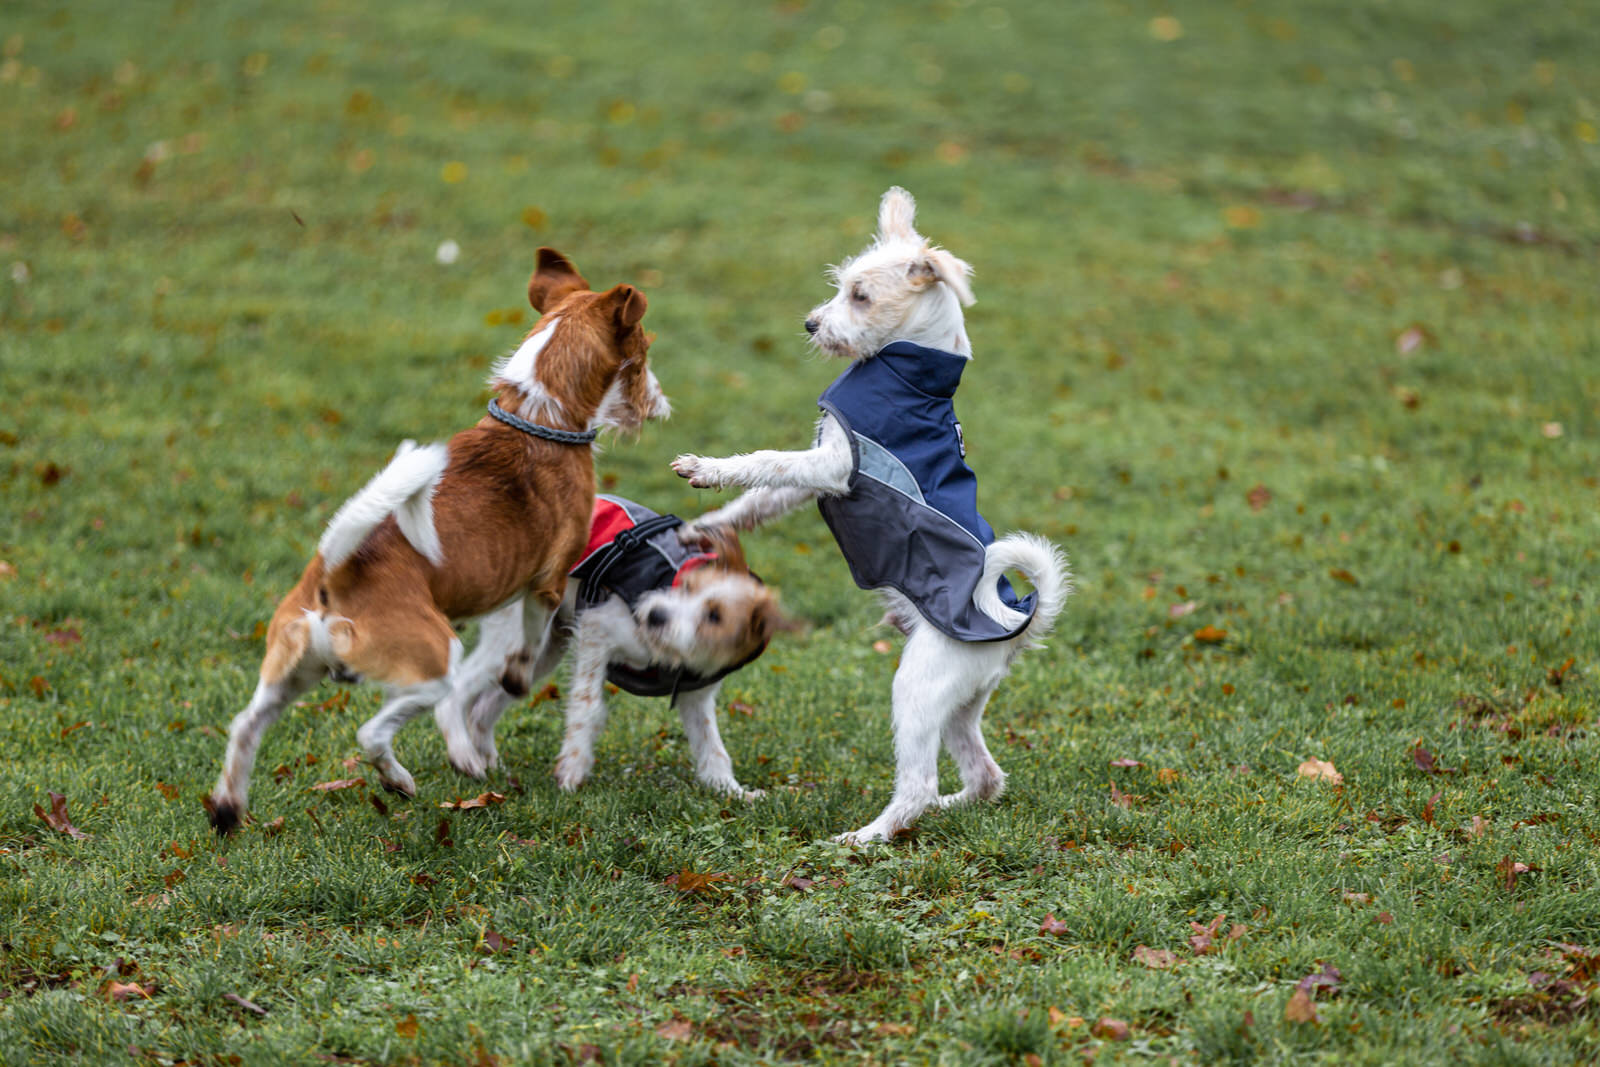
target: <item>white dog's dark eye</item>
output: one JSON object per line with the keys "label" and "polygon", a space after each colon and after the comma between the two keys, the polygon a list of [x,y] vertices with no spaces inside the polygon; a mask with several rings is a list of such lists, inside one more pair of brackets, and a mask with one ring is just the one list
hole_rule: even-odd
{"label": "white dog's dark eye", "polygon": [[854,302],[865,304],[870,302],[870,298],[860,285],[857,285],[852,288],[851,297]]}

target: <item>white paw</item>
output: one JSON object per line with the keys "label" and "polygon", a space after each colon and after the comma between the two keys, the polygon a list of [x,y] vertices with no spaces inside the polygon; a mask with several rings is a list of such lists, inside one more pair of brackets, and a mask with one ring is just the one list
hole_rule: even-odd
{"label": "white paw", "polygon": [[937,800],[938,807],[947,808],[964,805],[970,802],[974,799],[973,795],[966,790],[951,794],[940,795]]}
{"label": "white paw", "polygon": [[753,790],[741,790],[739,794],[745,802],[753,802],[765,798],[767,794],[765,790],[757,789]]}
{"label": "white paw", "polygon": [[486,757],[469,743],[457,744],[452,743],[449,747],[449,761],[454,769],[463,775],[476,779],[484,779],[486,772]]}
{"label": "white paw", "polygon": [[565,791],[575,791],[586,779],[593,763],[593,757],[580,752],[563,751],[558,758],[554,773],[558,786]]}
{"label": "white paw", "polygon": [[415,798],[417,790],[416,785],[412,776],[404,767],[391,760],[387,764],[378,768],[381,783],[385,788],[404,795],[409,798]]}
{"label": "white paw", "polygon": [[836,843],[843,845],[868,846],[884,842],[889,839],[889,835],[872,824],[854,831],[843,833],[833,838]]}
{"label": "white paw", "polygon": [[714,461],[690,454],[679,455],[671,462],[672,469],[681,477],[688,479],[692,487],[699,488],[721,488],[722,482],[713,465]]}

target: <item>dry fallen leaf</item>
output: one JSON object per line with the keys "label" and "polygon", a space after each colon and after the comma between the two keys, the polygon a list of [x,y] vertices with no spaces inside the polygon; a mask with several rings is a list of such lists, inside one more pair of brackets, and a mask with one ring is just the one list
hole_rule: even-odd
{"label": "dry fallen leaf", "polygon": [[438,806],[442,809],[453,810],[466,810],[486,807],[492,804],[498,804],[505,801],[505,795],[493,791],[485,792],[474,798],[461,799],[451,802],[440,802]]}
{"label": "dry fallen leaf", "polygon": [[66,808],[66,798],[60,793],[48,792],[52,807],[48,813],[37,803],[34,804],[34,810],[37,816],[53,829],[79,840],[87,839],[91,836],[75,827],[70,821]]}
{"label": "dry fallen leaf", "polygon": [[226,1000],[258,1016],[264,1016],[268,1014],[267,1010],[247,999],[237,994],[229,992],[222,995],[222,999]]}
{"label": "dry fallen leaf", "polygon": [[1323,760],[1313,759],[1308,759],[1299,765],[1297,772],[1299,776],[1315,780],[1324,780],[1334,785],[1341,785],[1344,779],[1341,773],[1337,771],[1332,763]]}
{"label": "dry fallen leaf", "polygon": [[1193,637],[1196,642],[1210,644],[1216,644],[1224,641],[1228,632],[1224,630],[1209,624],[1194,632]]}
{"label": "dry fallen leaf", "polygon": [[348,778],[317,783],[309,787],[309,791],[336,791],[365,785],[365,780],[361,778]]}
{"label": "dry fallen leaf", "polygon": [[1153,969],[1166,969],[1175,966],[1178,962],[1178,956],[1169,950],[1163,949],[1153,949],[1141,944],[1133,950],[1132,957],[1134,961]]}
{"label": "dry fallen leaf", "polygon": [[1040,926],[1040,933],[1047,935],[1063,935],[1069,932],[1069,926],[1055,917],[1052,912],[1047,914]]}
{"label": "dry fallen leaf", "polygon": [[667,877],[664,884],[671,886],[681,893],[688,895],[699,894],[712,895],[725,888],[724,883],[732,882],[733,878],[731,874],[721,872],[713,873],[698,873],[685,868],[678,873]]}
{"label": "dry fallen leaf", "polygon": [[1286,1021],[1297,1023],[1320,1023],[1320,1018],[1310,995],[1305,989],[1297,988],[1291,996],[1285,1007],[1284,1016]]}
{"label": "dry fallen leaf", "polygon": [[486,928],[483,934],[482,942],[483,950],[488,954],[495,954],[509,949],[515,945],[515,941],[491,929]]}
{"label": "dry fallen leaf", "polygon": [[1258,483],[1248,491],[1246,499],[1251,511],[1260,511],[1266,507],[1273,497],[1272,491],[1263,484]]}
{"label": "dry fallen leaf", "polygon": [[1094,1025],[1091,1030],[1092,1036],[1105,1040],[1126,1040],[1129,1036],[1129,1027],[1127,1023],[1121,1020],[1109,1017],[1102,1017]]}
{"label": "dry fallen leaf", "polygon": [[405,1017],[397,1022],[395,1027],[397,1035],[408,1040],[417,1038],[419,1030],[419,1023],[414,1013],[408,1013]]}
{"label": "dry fallen leaf", "polygon": [[1171,619],[1176,619],[1184,617],[1194,612],[1197,608],[1197,602],[1191,600],[1184,602],[1170,605],[1167,610],[1168,617]]}
{"label": "dry fallen leaf", "polygon": [[112,980],[105,985],[105,994],[108,999],[121,1001],[136,997],[147,999],[153,995],[154,990],[133,982],[123,983]]}
{"label": "dry fallen leaf", "polygon": [[1334,568],[1329,570],[1329,576],[1334,579],[1352,586],[1359,586],[1359,581],[1349,570],[1341,568]]}
{"label": "dry fallen leaf", "polygon": [[692,1041],[696,1036],[693,1024],[689,1020],[679,1017],[675,1018],[658,1026],[655,1031],[657,1035],[668,1040],[681,1041]]}

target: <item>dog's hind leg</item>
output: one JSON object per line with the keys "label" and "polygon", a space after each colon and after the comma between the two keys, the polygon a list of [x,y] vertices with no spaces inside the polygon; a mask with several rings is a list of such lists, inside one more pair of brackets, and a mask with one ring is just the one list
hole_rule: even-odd
{"label": "dog's hind leg", "polygon": [[555,670],[564,654],[571,635],[558,622],[554,624],[542,650],[521,648],[506,660],[498,683],[487,687],[477,694],[467,714],[475,745],[484,757],[488,767],[497,766],[499,758],[494,734],[499,719],[506,709],[529,693],[536,684]]}
{"label": "dog's hind leg", "polygon": [[959,658],[952,656],[952,641],[926,623],[914,629],[905,646],[893,682],[893,718],[896,759],[895,791],[888,805],[872,822],[853,832],[843,834],[835,839],[844,844],[867,844],[891,839],[897,832],[908,827],[938,800],[937,763],[940,737],[949,721],[974,697],[975,680],[960,669]]}
{"label": "dog's hind leg", "polygon": [[[479,642],[452,674],[450,692],[434,709],[436,723],[445,739],[452,763],[458,771],[478,777],[498,760],[491,734],[488,750],[481,745],[475,729],[474,714],[476,703],[484,694],[496,690],[509,662],[523,647],[523,600],[519,598],[480,619]],[[463,766],[455,756],[468,747],[477,755],[477,763]]]}
{"label": "dog's hind leg", "polygon": [[379,711],[359,728],[356,738],[366,759],[375,766],[385,787],[414,797],[415,781],[393,752],[393,737],[408,721],[444,700],[449,694],[462,657],[462,645],[445,618],[430,607],[406,614],[390,613],[383,637],[365,639],[347,660],[364,676],[385,681],[386,701]]}
{"label": "dog's hind leg", "polygon": [[982,736],[981,721],[987,702],[997,686],[997,682],[986,687],[974,698],[958,709],[945,725],[943,733],[944,742],[960,770],[963,787],[959,793],[940,795],[938,803],[944,808],[980,799],[992,799],[999,796],[1005,788],[1006,776],[991,755]]}
{"label": "dog's hind leg", "polygon": [[306,658],[309,642],[304,618],[291,618],[288,622],[274,627],[257,687],[248,705],[235,716],[231,723],[223,769],[214,789],[206,801],[211,824],[220,834],[227,834],[237,827],[248,808],[248,788],[257,751],[265,732],[280,716],[284,708],[297,697],[317,684],[327,670],[320,661]]}

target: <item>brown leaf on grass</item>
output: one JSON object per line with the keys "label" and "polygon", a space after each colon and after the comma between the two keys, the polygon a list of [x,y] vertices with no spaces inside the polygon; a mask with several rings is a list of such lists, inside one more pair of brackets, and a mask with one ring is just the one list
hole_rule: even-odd
{"label": "brown leaf on grass", "polygon": [[63,739],[72,734],[90,725],[89,721],[80,721],[62,728],[59,735]]}
{"label": "brown leaf on grass", "polygon": [[349,778],[322,782],[310,786],[308,791],[322,791],[329,792],[347,789],[365,785],[365,780],[361,778]]}
{"label": "brown leaf on grass", "polygon": [[516,944],[515,940],[505,936],[492,929],[486,928],[483,933],[481,950],[488,954],[494,954],[508,950]]}
{"label": "brown leaf on grass", "polygon": [[1359,586],[1359,581],[1349,570],[1342,568],[1334,568],[1329,570],[1329,576],[1335,580],[1353,586]]}
{"label": "brown leaf on grass", "polygon": [[686,868],[676,874],[669,876],[664,883],[683,895],[714,895],[726,888],[726,883],[733,881],[733,875],[724,872],[708,873],[694,872]]}
{"label": "brown leaf on grass", "polygon": [[450,826],[447,818],[441,817],[435,832],[435,840],[438,845],[446,848],[453,847],[454,842],[450,834]]}
{"label": "brown leaf on grass", "polygon": [[1343,902],[1354,906],[1364,906],[1370,904],[1372,899],[1370,895],[1366,893],[1346,890],[1341,892],[1341,898]]}
{"label": "brown leaf on grass", "polygon": [[1109,761],[1109,765],[1113,767],[1128,768],[1144,766],[1142,762],[1138,760],[1130,758],[1120,758],[1115,760]]}
{"label": "brown leaf on grass", "polygon": [[1510,891],[1515,889],[1518,878],[1523,874],[1537,871],[1536,867],[1517,861],[1508,856],[1502,859],[1496,866],[1497,875],[1503,888]]}
{"label": "brown leaf on grass", "polygon": [[405,1017],[397,1021],[395,1027],[397,1035],[403,1039],[412,1040],[418,1036],[420,1025],[414,1013],[408,1013]]}
{"label": "brown leaf on grass", "polygon": [[1317,781],[1326,781],[1334,785],[1341,785],[1344,780],[1342,774],[1336,770],[1331,762],[1315,759],[1307,759],[1298,766],[1297,771],[1298,776]]}
{"label": "brown leaf on grass", "polygon": [[1126,810],[1132,809],[1134,803],[1134,798],[1128,794],[1122,792],[1113,781],[1110,785],[1110,799],[1113,804]]}
{"label": "brown leaf on grass", "polygon": [[77,840],[86,839],[93,836],[76,828],[71,822],[67,812],[65,795],[53,792],[48,792],[52,804],[48,813],[38,803],[34,804],[34,813],[51,828],[57,831],[68,835]]}
{"label": "brown leaf on grass", "polygon": [[81,643],[83,639],[81,634],[76,627],[68,627],[51,631],[45,634],[45,641],[63,648],[68,648]]}
{"label": "brown leaf on grass", "polygon": [[781,883],[783,885],[799,891],[803,891],[812,887],[815,883],[814,879],[809,878],[797,875],[791,873],[784,878]]}
{"label": "brown leaf on grass", "polygon": [[1411,753],[1414,765],[1420,770],[1428,774],[1451,774],[1456,773],[1457,768],[1447,768],[1438,765],[1434,754],[1419,744],[1413,748]]}
{"label": "brown leaf on grass", "polygon": [[156,991],[153,986],[147,987],[135,982],[126,982],[108,981],[104,989],[104,993],[108,1000],[123,1001],[136,997],[148,1000]]}
{"label": "brown leaf on grass", "polygon": [[1342,980],[1342,973],[1330,964],[1324,963],[1320,970],[1307,975],[1298,982],[1296,988],[1313,996],[1320,990],[1334,996],[1340,991]]}
{"label": "brown leaf on grass", "polygon": [[1309,993],[1304,989],[1296,988],[1286,1005],[1284,1015],[1286,1021],[1294,1023],[1320,1023],[1321,1019],[1317,1012],[1316,1007]]}
{"label": "brown leaf on grass", "polygon": [[453,810],[467,810],[486,807],[492,804],[498,804],[505,801],[506,795],[491,791],[482,793],[476,797],[467,799],[461,799],[451,802],[440,802],[438,806],[442,809]]}
{"label": "brown leaf on grass", "polygon": [[1102,1017],[1091,1027],[1091,1035],[1102,1040],[1125,1040],[1129,1037],[1130,1029],[1127,1023],[1121,1020],[1109,1017]]}
{"label": "brown leaf on grass", "polygon": [[1480,815],[1474,815],[1466,831],[1469,837],[1474,838],[1481,838],[1487,833],[1489,826],[1489,822]]}
{"label": "brown leaf on grass", "polygon": [[1424,325],[1413,323],[1402,330],[1396,335],[1394,343],[1397,354],[1407,356],[1418,349],[1425,343],[1434,340],[1431,333]]}
{"label": "brown leaf on grass", "polygon": [[747,702],[735,700],[730,702],[728,706],[729,712],[743,715],[747,717],[753,717],[756,712],[755,707]]}
{"label": "brown leaf on grass", "polygon": [[280,815],[269,822],[261,825],[261,831],[264,837],[272,837],[282,833],[285,828],[285,817]]}
{"label": "brown leaf on grass", "polygon": [[9,562],[4,560],[0,560],[0,579],[4,579],[8,580],[16,577],[18,572],[15,566]]}
{"label": "brown leaf on grass", "polygon": [[671,1020],[661,1024],[655,1029],[655,1033],[664,1039],[676,1041],[691,1041],[695,1039],[696,1033],[694,1026],[689,1020],[676,1016]]}
{"label": "brown leaf on grass", "polygon": [[1420,814],[1420,818],[1427,825],[1432,827],[1435,823],[1435,805],[1442,795],[1442,792],[1434,792],[1425,804]]}
{"label": "brown leaf on grass", "polygon": [[1193,613],[1197,608],[1197,602],[1193,600],[1169,605],[1167,612],[1169,619],[1179,619]]}
{"label": "brown leaf on grass", "polygon": [[1067,934],[1070,930],[1067,924],[1057,919],[1052,913],[1047,913],[1038,930],[1041,934],[1058,936]]}
{"label": "brown leaf on grass", "polygon": [[1133,961],[1152,969],[1167,969],[1176,965],[1179,961],[1178,956],[1169,950],[1163,949],[1153,949],[1141,944],[1134,949],[1132,955]]}
{"label": "brown leaf on grass", "polygon": [[234,1004],[256,1015],[264,1017],[268,1014],[267,1010],[240,995],[231,992],[222,994],[222,999]]}
{"label": "brown leaf on grass", "polygon": [[166,798],[170,800],[179,798],[180,792],[179,787],[163,782],[159,781],[155,784],[155,788]]}
{"label": "brown leaf on grass", "polygon": [[1217,644],[1222,642],[1226,639],[1227,631],[1209,624],[1194,632],[1193,638],[1196,642],[1206,644]]}
{"label": "brown leaf on grass", "polygon": [[1394,923],[1394,916],[1389,911],[1383,911],[1376,914],[1375,921],[1382,925],[1388,925]]}
{"label": "brown leaf on grass", "polygon": [[882,1037],[906,1037],[915,1033],[915,1028],[912,1024],[884,1022],[880,1022],[873,1030],[876,1035]]}
{"label": "brown leaf on grass", "polygon": [[1224,914],[1217,914],[1207,925],[1190,921],[1193,934],[1188,940],[1191,948],[1196,955],[1203,955],[1220,949],[1225,943],[1240,940],[1248,930],[1243,924],[1233,924],[1225,934],[1222,929],[1226,918]]}
{"label": "brown leaf on grass", "polygon": [[1182,778],[1182,773],[1173,768],[1167,767],[1162,767],[1157,770],[1157,781],[1162,784],[1171,784],[1178,781]]}
{"label": "brown leaf on grass", "polygon": [[1248,491],[1246,498],[1250,509],[1258,512],[1265,508],[1274,495],[1271,490],[1263,484],[1258,483]]}
{"label": "brown leaf on grass", "polygon": [[380,815],[385,817],[389,815],[389,809],[386,803],[375,793],[368,793],[369,800],[372,805]]}

